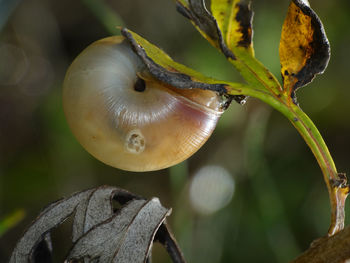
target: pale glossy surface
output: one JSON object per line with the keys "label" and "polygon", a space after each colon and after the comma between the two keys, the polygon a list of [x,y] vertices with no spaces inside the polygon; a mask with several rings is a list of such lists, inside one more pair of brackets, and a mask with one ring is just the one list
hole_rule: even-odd
{"label": "pale glossy surface", "polygon": [[[86,150],[98,159],[107,164],[121,169],[133,171],[146,171],[162,169],[176,164],[186,159],[199,149],[211,134],[222,112],[220,108],[222,101],[216,94],[210,91],[196,90],[178,90],[167,85],[162,84],[150,77],[139,58],[132,52],[128,44],[120,37],[110,37],[93,43],[78,56],[69,68],[64,81],[63,104],[68,123],[76,137]],[[142,92],[134,91],[134,85],[137,79],[137,74],[146,80],[146,89]]]}

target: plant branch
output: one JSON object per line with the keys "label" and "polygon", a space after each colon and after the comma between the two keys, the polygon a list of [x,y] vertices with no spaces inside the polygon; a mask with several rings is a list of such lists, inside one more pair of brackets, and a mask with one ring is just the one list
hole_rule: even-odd
{"label": "plant branch", "polygon": [[330,237],[324,237],[314,241],[313,242],[308,250],[307,250],[296,259],[290,263],[306,263],[327,262],[331,262],[335,263],[346,262],[350,259],[350,252],[349,248],[350,244],[350,227],[348,227],[336,234]]}
{"label": "plant branch", "polygon": [[344,211],[345,201],[349,191],[346,176],[337,172],[334,162],[324,141],[319,131],[309,117],[296,105],[292,103],[288,103],[288,96],[284,95],[277,97],[271,94],[267,91],[256,89],[248,85],[243,85],[237,90],[237,85],[228,87],[228,94],[235,95],[244,95],[257,98],[268,104],[280,112],[289,119],[289,120],[298,131],[312,151],[322,171],[329,194],[331,206],[331,223],[327,234],[330,236],[342,230],[344,227],[345,212]]}

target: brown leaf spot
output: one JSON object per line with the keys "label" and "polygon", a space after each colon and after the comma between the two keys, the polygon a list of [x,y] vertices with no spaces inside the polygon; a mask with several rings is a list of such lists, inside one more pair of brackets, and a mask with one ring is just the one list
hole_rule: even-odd
{"label": "brown leaf spot", "polygon": [[238,30],[236,31],[241,34],[241,38],[239,42],[238,41],[237,46],[239,46],[247,48],[251,45],[252,37],[252,20],[253,14],[250,8],[247,4],[238,3],[237,6],[238,7],[238,11],[235,18],[237,22],[238,22],[240,26]]}

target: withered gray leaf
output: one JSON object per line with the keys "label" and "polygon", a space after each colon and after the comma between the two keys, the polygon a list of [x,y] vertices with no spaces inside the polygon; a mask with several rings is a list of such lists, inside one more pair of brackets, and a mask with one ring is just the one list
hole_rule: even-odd
{"label": "withered gray leaf", "polygon": [[10,263],[27,262],[31,262],[32,255],[37,245],[41,242],[44,235],[49,232],[49,231],[63,222],[71,215],[75,212],[74,211],[80,202],[86,202],[86,200],[89,196],[93,190],[88,190],[75,194],[67,199],[62,199],[50,205],[45,209],[43,211],[34,222],[27,230],[17,244],[12,254],[10,259]]}
{"label": "withered gray leaf", "polygon": [[113,213],[112,202],[113,195],[117,194],[118,189],[111,187],[101,187],[91,192],[89,198],[82,200],[79,204],[76,210],[74,220],[72,241],[74,242],[81,236],[89,230],[95,225],[111,217]]}
{"label": "withered gray leaf", "polygon": [[152,241],[156,231],[165,218],[171,212],[167,209],[163,208],[157,198],[154,198],[149,201],[139,200],[134,200],[129,203],[118,213],[111,218],[93,228],[79,239],[67,259],[77,259],[86,257],[91,258],[99,258],[101,262],[144,262],[148,255]]}
{"label": "withered gray leaf", "polygon": [[[65,221],[68,217],[73,216],[72,237],[73,245],[66,261],[82,260],[86,262],[144,262],[148,260],[154,239],[164,245],[174,262],[185,262],[180,250],[164,222],[166,217],[171,213],[171,209],[167,209],[162,206],[157,198],[145,200],[127,191],[113,187],[103,186],[98,188],[87,190],[58,201],[48,206],[38,217],[27,230],[17,244],[10,259],[10,263],[33,262],[47,262],[51,256],[52,248],[50,237],[50,231]],[[113,200],[119,202],[120,207],[114,211]]]}

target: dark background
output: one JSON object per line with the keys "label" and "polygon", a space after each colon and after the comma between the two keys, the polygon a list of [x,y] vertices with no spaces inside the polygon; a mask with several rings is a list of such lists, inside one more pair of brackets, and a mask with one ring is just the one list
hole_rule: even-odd
{"label": "dark background", "polygon": [[[114,26],[123,25],[137,32],[163,49],[176,60],[213,77],[237,81],[242,81],[233,67],[198,34],[189,22],[176,12],[174,2],[170,0],[105,0],[60,0],[14,0],[0,2],[0,220],[17,210],[26,212],[24,219],[0,237],[0,262],[6,261],[24,229],[48,203],[80,190],[105,184],[117,186],[147,197],[158,196],[164,206],[174,208],[169,222],[188,262],[285,262],[292,259],[308,247],[311,241],[326,234],[330,217],[328,196],[321,172],[311,152],[291,124],[281,114],[252,98],[243,106],[234,103],[223,116],[210,140],[193,156],[185,162],[172,168],[150,173],[132,173],[109,167],[90,156],[77,142],[69,130],[63,114],[61,99],[62,82],[68,65],[90,42],[119,32]],[[312,0],[311,5],[323,21],[332,49],[332,56],[327,71],[297,93],[300,105],[320,130],[333,156],[339,172],[349,172],[348,154],[350,150],[349,83],[350,2],[346,0],[320,1]],[[256,56],[280,79],[278,51],[280,32],[289,1],[265,0],[253,1],[254,17],[254,43]],[[225,175],[234,187],[233,196],[220,196],[225,186],[217,178],[217,185],[203,189],[203,200],[219,198],[211,203],[218,206],[205,212],[191,202],[190,186],[199,169],[209,165],[217,169],[225,169]],[[54,232],[56,260],[61,260],[67,248],[62,244],[69,239],[69,229],[64,227]],[[165,252],[157,246],[154,255],[154,262],[168,262]]]}

